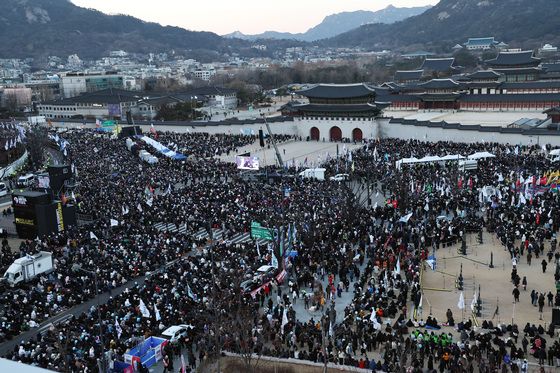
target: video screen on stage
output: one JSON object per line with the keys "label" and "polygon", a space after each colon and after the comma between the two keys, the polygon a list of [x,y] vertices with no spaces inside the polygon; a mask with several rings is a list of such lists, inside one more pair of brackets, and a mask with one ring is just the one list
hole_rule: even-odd
{"label": "video screen on stage", "polygon": [[246,170],[259,170],[259,161],[258,157],[247,157],[237,156],[236,159],[237,168],[239,169]]}

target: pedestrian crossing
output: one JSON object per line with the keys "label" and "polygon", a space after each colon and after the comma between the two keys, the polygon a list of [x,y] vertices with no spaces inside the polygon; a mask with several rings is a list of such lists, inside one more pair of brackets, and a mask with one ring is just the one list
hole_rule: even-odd
{"label": "pedestrian crossing", "polygon": [[[196,240],[204,240],[209,238],[209,235],[206,229],[202,228],[196,231],[187,231],[186,225],[181,225],[178,227],[172,223],[166,223],[160,222],[154,224],[153,227],[157,230],[161,232],[179,233],[189,235]],[[225,241],[231,244],[238,244],[252,241],[252,239],[249,232],[238,232],[226,238],[226,232],[222,229],[212,229],[213,239],[219,241]],[[265,246],[269,241],[262,239],[257,239],[256,242],[261,246]]]}

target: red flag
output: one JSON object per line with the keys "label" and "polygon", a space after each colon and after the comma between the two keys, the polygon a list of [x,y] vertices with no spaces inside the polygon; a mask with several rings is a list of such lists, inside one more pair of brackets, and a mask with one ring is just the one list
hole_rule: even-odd
{"label": "red flag", "polygon": [[459,178],[458,183],[458,188],[462,188],[463,184],[463,179],[461,178]]}
{"label": "red flag", "polygon": [[156,130],[152,123],[150,128],[150,132],[151,132],[157,140],[158,136],[158,135]]}
{"label": "red flag", "polygon": [[473,188],[473,184],[472,177],[469,177],[468,183],[468,187],[471,189]]}

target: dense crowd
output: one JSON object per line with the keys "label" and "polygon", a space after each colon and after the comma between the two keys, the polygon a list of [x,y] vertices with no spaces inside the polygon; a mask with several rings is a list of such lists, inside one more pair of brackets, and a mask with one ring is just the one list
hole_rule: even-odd
{"label": "dense crowd", "polygon": [[[102,292],[110,291],[149,273],[142,285],[132,283],[122,294],[67,321],[16,347],[8,358],[61,371],[94,371],[100,357],[122,361],[122,355],[147,336],[158,335],[170,325],[185,324],[192,326],[176,347],[165,350],[171,356],[181,350],[192,369],[223,350],[350,365],[379,371],[434,369],[442,371],[526,371],[526,359],[560,366],[560,345],[546,337],[555,330],[527,324],[522,331],[517,325],[495,325],[486,321],[477,329],[469,321],[456,323],[451,313],[445,321],[413,319],[411,311],[421,303],[420,271],[426,257],[445,243],[459,243],[467,233],[486,229],[496,235],[514,260],[511,276],[513,288],[524,286],[518,263],[542,256],[548,258],[550,276],[560,281],[559,258],[555,238],[560,217],[559,194],[536,183],[551,166],[540,148],[491,144],[436,143],[390,139],[368,142],[358,151],[324,162],[329,175],[347,170],[364,191],[385,196],[388,203],[362,205],[348,183],[312,181],[286,177],[274,183],[243,178],[233,165],[220,162],[212,156],[232,152],[255,141],[254,136],[160,133],[157,139],[172,149],[196,156],[196,162],[163,158],[155,165],[145,164],[126,149],[124,140],[93,132],[77,131],[63,134],[68,143],[68,160],[77,172],[81,187],[75,197],[80,212],[91,216],[92,224],[21,245],[21,255],[41,250],[53,252],[57,271],[28,284],[3,292],[1,332],[7,339],[35,326],[51,316],[94,297],[94,270]],[[479,161],[478,170],[462,171],[455,162],[394,167],[399,158],[457,154],[467,155],[479,151],[488,151],[496,156]],[[246,290],[241,283],[254,277],[256,269],[282,254],[290,244],[299,254],[285,261],[277,257],[288,278],[283,285],[274,280]],[[266,227],[276,227],[284,238],[267,247],[251,242],[232,244],[231,237],[249,231],[254,220]],[[222,240],[209,243],[198,240],[190,233],[209,226],[223,230]],[[333,305],[343,292],[352,292],[353,299],[338,317]],[[294,307],[298,301],[318,316],[308,321],[299,320]],[[187,233],[159,232],[153,226],[161,222],[186,227]],[[457,338],[441,327],[444,323],[456,328]],[[560,305],[560,298],[551,287],[552,305]],[[541,295],[535,295],[535,303],[540,305]],[[112,227],[110,219],[120,222]]]}

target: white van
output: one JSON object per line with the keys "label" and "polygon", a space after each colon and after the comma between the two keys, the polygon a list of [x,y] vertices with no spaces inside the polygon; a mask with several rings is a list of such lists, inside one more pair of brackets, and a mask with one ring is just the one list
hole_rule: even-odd
{"label": "white van", "polygon": [[551,162],[560,162],[560,149],[555,149],[550,151],[547,157]]}
{"label": "white van", "polygon": [[26,174],[28,175],[20,176],[17,181],[17,186],[23,188],[24,188],[28,187],[32,185],[35,179],[35,175],[33,174]]}
{"label": "white van", "polygon": [[324,168],[317,168],[313,169],[307,169],[299,173],[299,176],[303,178],[314,179],[321,180],[321,181],[325,180],[325,173],[326,169]]}

